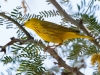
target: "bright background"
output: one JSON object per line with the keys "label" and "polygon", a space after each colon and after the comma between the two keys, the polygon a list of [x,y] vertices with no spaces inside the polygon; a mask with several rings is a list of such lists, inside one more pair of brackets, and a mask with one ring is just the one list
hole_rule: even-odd
{"label": "bright background", "polygon": [[[33,13],[38,14],[38,12],[45,10],[49,10],[56,9],[52,4],[48,5],[47,6],[47,2],[44,2],[47,0],[26,0],[26,1],[28,5],[31,10],[31,12],[27,7],[27,11],[30,13]],[[0,46],[2,46],[9,42],[11,37],[14,37],[12,36],[16,37],[16,30],[14,29],[6,29],[6,26],[0,26],[0,37],[1,35],[0,40]],[[4,0],[0,0],[0,4],[1,6],[0,11],[5,11],[10,12],[15,8],[18,6],[22,6],[21,2],[23,1],[21,0],[8,0],[6,3]],[[86,74],[84,75],[92,75],[93,70],[94,69],[89,67],[91,67],[90,58],[89,58],[85,60],[87,65],[86,69],[82,69],[82,72]],[[44,19],[46,20],[57,23],[59,24],[59,23],[61,19],[60,17],[54,17],[52,18],[48,18]],[[8,73],[5,72],[7,67],[11,66],[9,65],[10,66],[6,65],[4,65],[4,67],[2,62],[0,65],[0,72],[2,72],[6,75]],[[49,68],[53,67],[50,65],[54,65],[52,61],[53,60],[55,59],[47,60],[49,59],[45,60],[45,66]],[[72,2],[73,8],[74,10],[72,11],[77,11],[76,7],[76,3],[78,3],[81,1],[79,0],[71,0]],[[0,53],[0,57],[3,57],[1,56],[5,53]],[[66,7],[64,7],[66,6],[60,5],[63,6],[63,7],[66,11]],[[97,12],[96,13],[96,14],[100,13],[99,11]],[[98,16],[98,20],[100,17],[100,16]],[[23,12],[25,11],[23,10],[22,10]]]}

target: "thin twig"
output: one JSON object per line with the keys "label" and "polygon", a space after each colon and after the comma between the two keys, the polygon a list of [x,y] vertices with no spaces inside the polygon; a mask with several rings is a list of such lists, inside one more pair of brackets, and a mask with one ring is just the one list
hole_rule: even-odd
{"label": "thin twig", "polygon": [[21,42],[19,43],[22,44],[27,41],[31,40],[35,40],[34,39],[22,26],[16,21],[10,17],[6,15],[5,14],[4,12],[0,13],[0,16],[7,19],[12,22],[16,25],[17,25],[19,29],[23,31],[26,35],[28,37],[27,40],[25,40],[15,39],[14,37],[10,39],[12,40],[5,45],[4,46],[0,46],[1,50],[0,52],[2,52],[6,53],[6,47],[10,45],[12,45],[17,42]]}
{"label": "thin twig", "polygon": [[17,39],[13,37],[12,37],[10,42],[9,42],[3,46],[0,46],[1,50],[0,52],[4,52],[6,55],[6,47],[7,47],[14,44],[14,43],[19,42],[20,44],[21,45],[30,40],[26,39],[28,40],[25,40]]}
{"label": "thin twig", "polygon": [[85,13],[86,14],[91,6],[93,2],[92,0],[91,0],[90,4],[87,9]]}
{"label": "thin twig", "polygon": [[16,25],[17,25],[19,29],[20,29],[25,33],[28,38],[28,39],[33,38],[34,39],[22,26],[16,21],[10,17],[6,15],[4,14],[6,13],[0,13],[0,17],[1,15],[2,17],[7,19],[12,22]]}
{"label": "thin twig", "polygon": [[[21,45],[26,44],[30,42],[35,43],[36,45],[37,41],[32,39],[21,40],[23,39],[18,39],[14,37],[10,38],[12,40],[10,41],[6,44],[4,46],[0,46],[1,49],[0,52],[4,52],[6,55],[6,47],[7,47],[14,44],[14,43],[18,42],[20,46]],[[38,41],[38,45],[41,45],[44,49],[46,46],[40,41]]]}

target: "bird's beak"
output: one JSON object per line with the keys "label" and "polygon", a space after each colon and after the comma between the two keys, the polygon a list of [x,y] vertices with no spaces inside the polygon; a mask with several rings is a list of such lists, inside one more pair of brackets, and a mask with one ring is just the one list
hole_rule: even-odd
{"label": "bird's beak", "polygon": [[25,25],[20,25],[23,26]]}
{"label": "bird's beak", "polygon": [[24,24],[20,26],[26,26]]}

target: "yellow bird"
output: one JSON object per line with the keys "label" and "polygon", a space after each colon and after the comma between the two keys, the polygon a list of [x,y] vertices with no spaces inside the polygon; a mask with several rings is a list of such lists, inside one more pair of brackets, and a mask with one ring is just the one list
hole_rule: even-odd
{"label": "yellow bird", "polygon": [[32,18],[28,20],[24,23],[24,26],[31,29],[37,33],[42,39],[49,42],[62,44],[64,42],[69,39],[80,38],[85,38],[91,40],[93,40],[93,38],[89,36],[86,36],[79,34],[79,31],[74,29],[65,27],[51,22],[45,21],[40,20],[36,18]]}

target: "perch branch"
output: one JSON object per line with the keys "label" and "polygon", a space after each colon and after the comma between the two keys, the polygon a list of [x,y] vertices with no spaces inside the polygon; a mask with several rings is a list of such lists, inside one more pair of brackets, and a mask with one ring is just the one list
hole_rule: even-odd
{"label": "perch branch", "polygon": [[65,62],[56,52],[53,48],[49,48],[46,50],[49,54],[50,52],[50,55],[54,57],[58,62],[58,65],[61,67],[63,67],[69,71],[78,75],[84,75],[84,74],[77,70],[79,69],[68,66]]}
{"label": "perch branch", "polygon": [[14,44],[14,43],[19,42],[20,44],[20,45],[28,41],[29,40],[25,40],[17,39],[13,37],[12,37],[10,42],[9,42],[5,45],[4,46],[0,46],[1,50],[0,52],[2,52],[6,53],[6,47],[7,47]]}
{"label": "perch branch", "polygon": [[[63,59],[56,52],[53,48],[47,48],[47,50],[44,50],[51,54],[51,56],[53,56],[58,61],[58,64],[60,67],[63,67],[71,72],[73,72],[76,73],[77,75],[83,75],[80,71],[78,71],[78,69],[75,68],[73,68],[69,66],[65,63],[65,61],[63,61]],[[21,40],[21,39],[17,39],[13,37],[11,38],[11,41],[9,42],[5,45],[4,46],[0,46],[1,50],[0,52],[3,52],[6,53],[6,47],[10,45],[13,45],[14,43],[19,42],[20,44],[23,44],[30,41],[27,39],[27,40]],[[40,40],[39,43],[42,43]],[[43,45],[44,48],[46,47]],[[33,39],[32,39],[33,40]],[[30,40],[31,41],[31,40]],[[35,42],[35,41],[34,42]]]}
{"label": "perch branch", "polygon": [[[20,44],[18,45],[27,44],[29,42],[37,43],[37,41],[36,41],[32,39],[25,39],[27,40],[18,39],[14,37],[11,37],[13,38],[9,38],[12,40],[3,46],[0,46],[1,49],[0,52],[2,52],[6,53],[6,47],[7,47],[14,44],[14,43],[18,42]],[[42,45],[43,48],[47,47],[40,41],[38,41],[38,43]]]}
{"label": "perch branch", "polygon": [[7,19],[12,22],[16,25],[17,25],[19,29],[20,29],[25,33],[28,38],[27,40],[16,39],[13,37],[12,37],[10,42],[9,42],[5,45],[4,46],[0,46],[1,50],[0,52],[2,52],[6,53],[6,47],[10,45],[12,45],[17,42],[21,42],[19,43],[21,44],[27,41],[28,40],[33,40],[34,39],[22,26],[16,21],[10,17],[4,14],[6,13],[2,12],[1,11],[0,16]]}
{"label": "perch branch", "polygon": [[2,12],[1,14],[0,12],[0,16],[2,16],[2,17],[7,19],[12,22],[16,25],[17,25],[19,29],[20,29],[25,33],[29,40],[30,38],[33,39],[33,38],[22,26],[16,21],[10,17],[4,14],[6,13]]}

